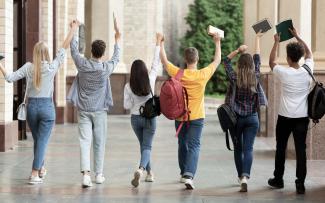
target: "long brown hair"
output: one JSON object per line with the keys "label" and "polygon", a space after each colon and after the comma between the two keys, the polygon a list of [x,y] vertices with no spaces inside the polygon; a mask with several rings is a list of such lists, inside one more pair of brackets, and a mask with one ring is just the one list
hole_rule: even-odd
{"label": "long brown hair", "polygon": [[33,52],[33,67],[34,65],[33,72],[33,83],[34,87],[38,90],[40,89],[41,81],[41,71],[42,61],[50,61],[49,52],[48,48],[44,42],[39,42],[35,44]]}
{"label": "long brown hair", "polygon": [[245,89],[250,90],[255,93],[256,93],[257,84],[255,72],[255,67],[253,59],[251,55],[247,53],[243,53],[245,54],[241,54],[241,55],[239,58],[237,66],[237,87]]}
{"label": "long brown hair", "polygon": [[130,81],[130,87],[133,93],[138,96],[146,96],[151,93],[150,92],[151,89],[150,84],[148,72],[147,68],[145,64],[142,60],[135,60],[132,64],[131,68]]}

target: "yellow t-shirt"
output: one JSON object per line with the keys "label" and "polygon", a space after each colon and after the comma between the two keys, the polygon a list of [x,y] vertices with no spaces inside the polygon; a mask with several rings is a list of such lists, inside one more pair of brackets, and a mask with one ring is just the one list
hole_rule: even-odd
{"label": "yellow t-shirt", "polygon": [[[213,64],[211,64],[205,68],[197,70],[188,69],[184,69],[184,73],[182,79],[181,77],[181,82],[186,89],[188,94],[189,101],[190,119],[190,120],[194,120],[202,118],[206,118],[205,117],[204,96],[206,84],[215,72],[216,68]],[[176,66],[171,63],[168,63],[166,70],[171,77],[174,77],[177,73],[179,69],[180,68]],[[177,119],[180,120],[182,119]]]}

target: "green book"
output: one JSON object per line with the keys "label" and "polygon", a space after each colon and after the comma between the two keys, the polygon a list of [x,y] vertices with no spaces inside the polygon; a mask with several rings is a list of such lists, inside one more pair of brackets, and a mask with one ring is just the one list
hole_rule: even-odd
{"label": "green book", "polygon": [[293,36],[289,30],[289,28],[293,29],[293,26],[292,19],[289,19],[281,22],[277,25],[276,26],[276,31],[279,35],[280,32],[280,42],[288,40],[292,38],[293,38]]}

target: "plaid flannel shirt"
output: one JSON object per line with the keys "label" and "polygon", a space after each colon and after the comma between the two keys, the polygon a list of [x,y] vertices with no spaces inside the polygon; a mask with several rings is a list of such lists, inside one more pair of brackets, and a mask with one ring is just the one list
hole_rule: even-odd
{"label": "plaid flannel shirt", "polygon": [[[267,100],[264,92],[262,87],[259,82],[258,82],[257,89],[257,93],[253,93],[249,90],[236,87],[236,91],[235,100],[234,104],[232,106],[233,110],[238,114],[242,116],[245,116],[250,115],[256,112],[257,112],[257,108],[262,105],[266,106],[267,104]],[[227,75],[230,81],[230,85],[227,91],[225,102],[225,103],[230,105],[230,101],[232,96],[232,87],[236,84],[237,76],[235,71],[233,70],[231,60],[227,56],[224,60],[224,65],[226,72]],[[261,64],[260,59],[260,55],[256,54],[253,57],[254,62],[255,66],[255,72],[257,80],[258,81],[259,81],[260,77],[260,66]]]}

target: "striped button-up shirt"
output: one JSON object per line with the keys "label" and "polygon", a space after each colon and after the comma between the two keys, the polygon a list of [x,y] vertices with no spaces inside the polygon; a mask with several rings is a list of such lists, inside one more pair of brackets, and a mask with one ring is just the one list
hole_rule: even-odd
{"label": "striped button-up shirt", "polygon": [[[242,116],[245,116],[250,115],[256,112],[257,112],[257,108],[262,105],[267,105],[267,100],[264,92],[262,87],[259,82],[258,82],[257,89],[256,93],[255,93],[250,90],[245,89],[236,87],[236,92],[234,104],[232,106],[233,110],[238,114]],[[237,79],[237,75],[235,71],[233,70],[231,61],[227,56],[224,60],[224,65],[226,72],[231,84],[228,89],[226,96],[225,103],[230,104],[231,104],[232,90],[233,87],[236,83]],[[259,81],[260,77],[260,66],[261,64],[260,59],[260,55],[256,54],[253,57],[254,62],[255,66],[255,73],[257,80],[258,81]]]}
{"label": "striped button-up shirt", "polygon": [[117,65],[119,61],[120,53],[120,49],[117,43],[114,47],[114,52],[111,60],[102,62],[98,61],[94,59],[87,59],[81,56],[78,50],[78,43],[76,37],[74,37],[70,45],[71,54],[78,71],[78,74],[76,78],[76,89],[75,93],[77,94],[76,102],[72,97],[73,102],[78,108],[79,110],[89,112],[94,112],[98,111],[109,110],[109,107],[113,105],[113,102],[109,77],[112,73]]}

